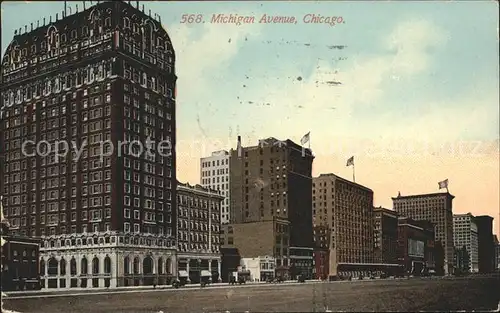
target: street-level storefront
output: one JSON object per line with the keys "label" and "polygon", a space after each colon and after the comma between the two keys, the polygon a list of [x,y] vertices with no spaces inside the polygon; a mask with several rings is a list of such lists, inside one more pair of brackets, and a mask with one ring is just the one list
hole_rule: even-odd
{"label": "street-level storefront", "polygon": [[313,269],[314,265],[313,258],[313,248],[301,247],[290,247],[290,273],[292,279],[296,279],[299,275],[307,279],[313,279]]}
{"label": "street-level storefront", "polygon": [[204,254],[198,253],[200,254],[178,254],[178,267],[179,271],[178,276],[180,278],[186,278],[188,283],[199,283],[202,281],[220,282],[221,259],[219,254]]}

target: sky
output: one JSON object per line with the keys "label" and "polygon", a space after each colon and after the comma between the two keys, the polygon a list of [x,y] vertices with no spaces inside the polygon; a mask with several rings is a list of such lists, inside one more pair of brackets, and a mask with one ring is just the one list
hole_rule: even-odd
{"label": "sky", "polygon": [[[448,178],[450,193],[456,196],[453,206],[454,213],[486,214],[495,217],[496,232],[500,235],[499,118],[498,2],[481,1],[281,2],[178,2],[140,1],[146,9],[161,16],[161,21],[172,40],[176,55],[177,95],[177,138],[178,180],[197,184],[200,179],[199,159],[217,150],[236,148],[236,137],[241,134],[244,146],[257,144],[259,139],[270,137],[300,141],[303,135],[310,132],[310,146],[314,153],[313,176],[331,172],[351,180],[353,167],[346,167],[346,159],[355,157],[356,182],[374,190],[374,205],[391,208],[393,196],[438,192],[438,182]],[[2,2],[2,54],[9,44],[15,30],[63,11],[63,2]],[[255,23],[242,25],[210,23],[213,14],[255,16]],[[341,17],[343,22],[335,25],[303,23],[306,14]],[[265,24],[258,21],[264,16],[295,16],[297,24]],[[203,23],[181,23],[182,14],[201,14]],[[77,2],[83,8],[82,1],[67,2],[75,10]]]}

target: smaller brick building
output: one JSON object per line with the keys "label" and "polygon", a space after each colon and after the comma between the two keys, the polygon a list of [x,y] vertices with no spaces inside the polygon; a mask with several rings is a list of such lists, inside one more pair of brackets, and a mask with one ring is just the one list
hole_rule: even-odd
{"label": "smaller brick building", "polygon": [[1,277],[1,287],[2,291],[29,290],[35,290],[40,289],[39,264],[39,241],[35,239],[9,234],[7,226],[2,223],[2,234],[1,261],[2,268]]}
{"label": "smaller brick building", "polygon": [[436,268],[435,253],[435,244],[434,225],[428,221],[418,221],[408,218],[402,217],[398,219],[398,263],[404,266],[406,272],[412,275],[419,276],[431,272],[435,272]]}
{"label": "smaller brick building", "polygon": [[313,260],[314,264],[313,273],[313,279],[327,279],[329,274],[329,258],[330,252],[329,248],[330,244],[331,232],[330,228],[327,226],[321,225],[323,226],[314,226],[313,229],[314,250],[313,255],[314,256]]}
{"label": "smaller brick building", "polygon": [[276,260],[276,276],[281,276],[286,278],[291,276],[290,269],[291,266],[290,261],[290,222],[284,219],[274,218],[272,220],[255,222],[228,224],[222,226],[222,235],[221,233],[222,248],[237,248],[241,258],[253,258],[265,256],[273,256]]}

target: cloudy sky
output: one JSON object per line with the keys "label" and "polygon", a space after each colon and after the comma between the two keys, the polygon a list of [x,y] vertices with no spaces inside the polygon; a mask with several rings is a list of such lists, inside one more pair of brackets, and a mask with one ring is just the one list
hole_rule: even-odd
{"label": "cloudy sky", "polygon": [[[315,154],[314,175],[331,172],[352,179],[352,169],[345,166],[346,159],[355,155],[356,181],[375,190],[375,204],[392,208],[391,196],[437,192],[438,181],[448,178],[450,192],[455,195],[454,213],[488,214],[500,220],[499,179],[499,92],[498,3],[491,1],[416,2],[259,2],[142,2],[146,9],[161,15],[162,23],[171,36],[177,56],[176,72],[178,76],[178,178],[182,181],[199,182],[199,159],[214,150],[236,148],[236,135],[241,134],[244,145],[256,145],[259,138],[274,137],[299,141],[306,132],[311,132],[311,147]],[[16,29],[63,10],[62,2],[20,2],[2,2],[2,52],[7,47]],[[210,24],[211,15],[220,13],[256,17],[256,23],[247,25]],[[344,23],[333,26],[322,24],[306,24],[301,21],[306,14],[343,17]],[[297,17],[298,24],[281,25],[257,23],[262,14]],[[180,24],[182,14],[202,14],[205,23]],[[82,1],[70,2],[74,12],[77,2],[82,9]],[[342,50],[332,46],[346,46]]]}

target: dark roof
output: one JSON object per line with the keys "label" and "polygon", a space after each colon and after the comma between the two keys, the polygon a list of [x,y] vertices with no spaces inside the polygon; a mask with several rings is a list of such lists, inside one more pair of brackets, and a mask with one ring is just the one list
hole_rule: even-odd
{"label": "dark roof", "polygon": [[447,196],[451,198],[452,199],[456,197],[452,195],[448,192],[443,192],[445,193],[433,193],[414,195],[402,196],[392,197],[393,200],[401,200],[413,198],[418,198],[434,196]]}
{"label": "dark roof", "polygon": [[340,181],[344,182],[348,184],[353,185],[370,192],[373,193],[373,190],[367,187],[354,182],[344,178],[332,173],[324,173],[322,174],[321,174],[317,177],[313,177],[313,181],[316,178],[321,178],[332,177]]}

